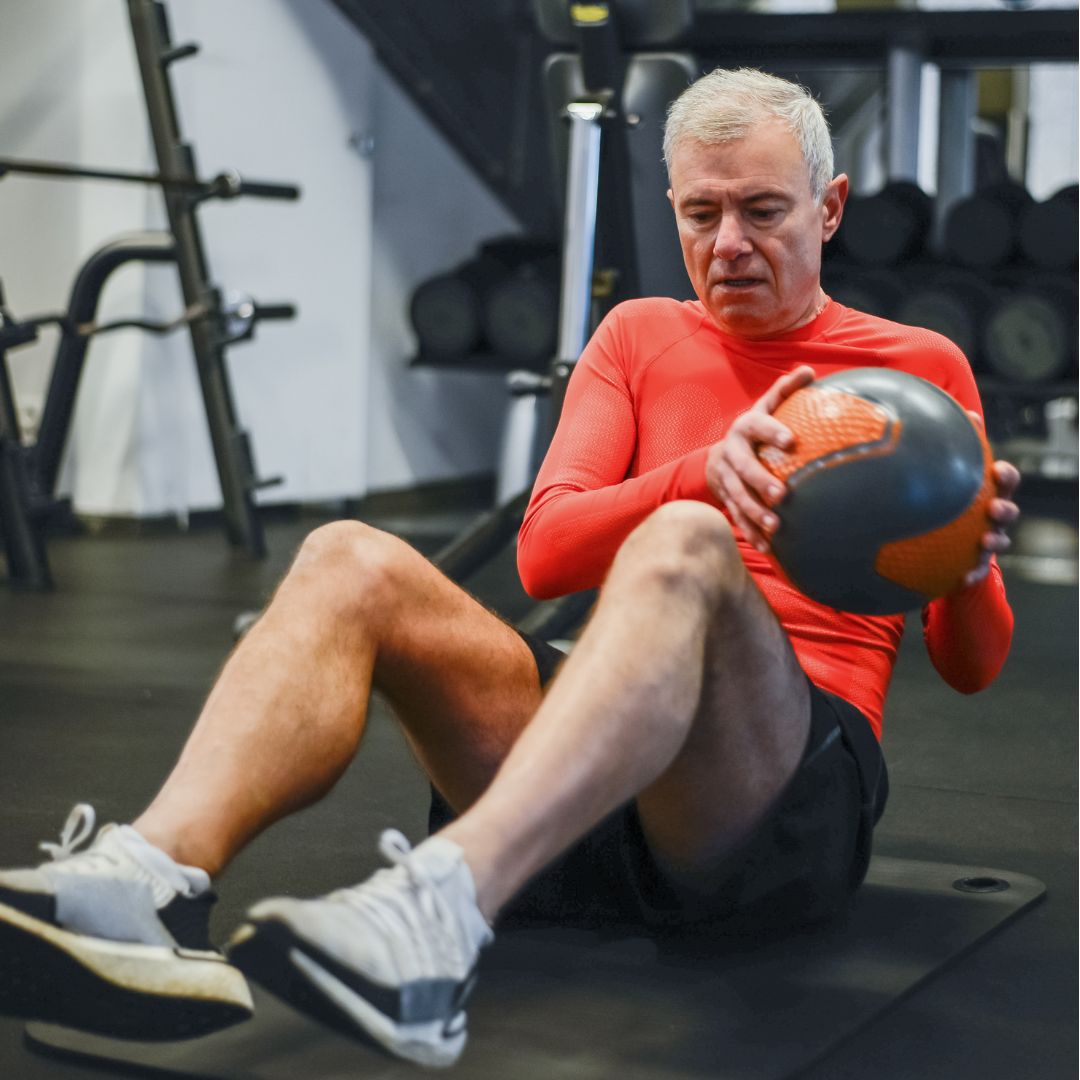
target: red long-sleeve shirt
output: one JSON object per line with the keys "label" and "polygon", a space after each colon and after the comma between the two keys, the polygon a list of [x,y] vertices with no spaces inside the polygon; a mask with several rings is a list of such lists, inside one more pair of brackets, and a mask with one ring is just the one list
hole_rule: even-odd
{"label": "red long-sleeve shirt", "polygon": [[[659,505],[677,499],[696,499],[724,509],[704,483],[707,451],[781,374],[808,363],[819,377],[851,367],[884,366],[921,376],[943,388],[966,408],[982,412],[971,370],[961,351],[939,334],[878,319],[831,302],[817,318],[797,330],[766,341],[751,342],[721,332],[700,303],[656,298],[619,304],[602,323],[584,351],[570,380],[560,424],[536,482],[519,537],[518,566],[525,589],[534,597],[545,598],[599,586],[626,535]],[[840,612],[807,599],[780,576],[772,562],[749,545],[736,527],[735,533],[744,562],[784,627],[805,671],[816,684],[852,702],[865,713],[880,738],[884,702],[903,628],[904,616],[866,616]],[[986,686],[999,672],[1011,643],[1012,617],[997,564],[982,584],[927,605],[923,611],[924,638],[935,668],[952,687],[969,694]]]}

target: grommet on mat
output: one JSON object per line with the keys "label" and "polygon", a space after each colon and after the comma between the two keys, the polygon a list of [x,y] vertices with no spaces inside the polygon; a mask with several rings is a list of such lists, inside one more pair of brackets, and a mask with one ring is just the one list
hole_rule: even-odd
{"label": "grommet on mat", "polygon": [[977,876],[957,879],[953,884],[954,888],[961,892],[981,894],[1002,892],[1010,888],[1010,883],[1005,879],[989,876]]}

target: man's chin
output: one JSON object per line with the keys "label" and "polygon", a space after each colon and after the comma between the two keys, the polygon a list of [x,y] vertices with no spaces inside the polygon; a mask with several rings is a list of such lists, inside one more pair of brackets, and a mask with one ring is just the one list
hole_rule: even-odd
{"label": "man's chin", "polygon": [[714,303],[707,306],[714,323],[724,332],[735,336],[754,339],[772,336],[783,331],[776,328],[779,321],[775,312],[760,311],[760,306],[746,303],[732,303],[718,304]]}
{"label": "man's chin", "polygon": [[745,293],[732,295],[730,290],[719,296],[714,291],[703,304],[720,330],[733,336],[755,340],[771,338],[789,332],[809,321],[805,316],[800,320],[797,309],[780,308],[767,296],[755,289]]}

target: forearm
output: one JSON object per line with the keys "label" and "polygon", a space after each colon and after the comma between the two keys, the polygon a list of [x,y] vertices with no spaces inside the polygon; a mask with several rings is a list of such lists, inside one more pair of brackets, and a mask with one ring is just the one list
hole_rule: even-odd
{"label": "forearm", "polygon": [[924,637],[930,658],[935,668],[946,682],[961,693],[975,693],[989,685],[999,674],[1007,657],[1011,643],[1014,618],[1006,597],[1000,568],[994,561],[986,578],[976,585],[934,601],[924,612]]}
{"label": "forearm", "polygon": [[545,485],[542,473],[521,529],[518,548],[518,569],[527,593],[541,599],[599,586],[620,546],[633,529],[662,504],[679,499],[694,499],[718,505],[704,483],[707,446],[640,476],[595,488],[585,488],[578,482],[557,479]]}

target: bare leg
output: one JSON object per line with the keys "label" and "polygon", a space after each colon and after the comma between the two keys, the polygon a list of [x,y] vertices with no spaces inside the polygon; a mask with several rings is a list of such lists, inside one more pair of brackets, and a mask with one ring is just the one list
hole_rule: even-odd
{"label": "bare leg", "polygon": [[228,661],[170,778],[135,827],[179,860],[217,873],[259,830],[326,793],[350,762],[361,737],[372,685],[386,692],[425,768],[458,811],[476,806],[445,831],[465,849],[486,915],[492,915],[524,882],[613,808],[638,793],[644,828],[661,862],[694,873],[714,863],[761,815],[794,770],[807,734],[806,684],[781,630],[744,570],[723,515],[699,503],[675,503],[661,509],[631,536],[616,560],[596,614],[542,706],[533,659],[517,634],[461,591],[402,541],[355,523],[339,523],[313,532],[262,619]]}
{"label": "bare leg", "polygon": [[133,824],[144,836],[180,861],[217,874],[262,828],[325,795],[352,760],[363,731],[372,685],[384,690],[403,719],[420,758],[448,799],[460,809],[470,804],[487,785],[515,738],[540,703],[540,690],[532,657],[517,633],[458,588],[403,541],[352,521],[319,528],[308,538],[265,613],[228,660],[173,771],[154,801]]}
{"label": "bare leg", "polygon": [[659,858],[687,872],[706,871],[760,819],[795,770],[808,734],[809,704],[806,683],[784,634],[745,570],[724,516],[701,503],[671,503],[656,512],[630,536],[616,558],[594,617],[535,715],[483,797],[442,834],[462,845],[476,881],[480,908],[490,918],[536,872],[617,806],[638,795],[644,831]]}

